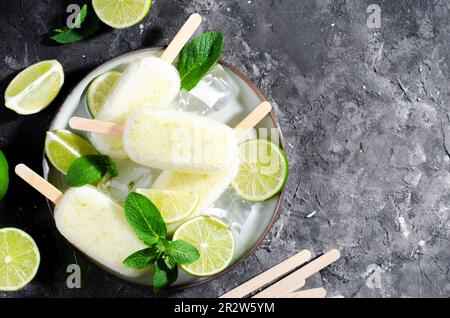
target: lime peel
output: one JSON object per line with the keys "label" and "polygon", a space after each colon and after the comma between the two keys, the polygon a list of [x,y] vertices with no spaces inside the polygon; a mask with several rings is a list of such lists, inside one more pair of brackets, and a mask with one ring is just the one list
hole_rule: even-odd
{"label": "lime peel", "polygon": [[238,175],[232,183],[232,185],[240,197],[253,202],[262,202],[270,199],[276,195],[282,190],[286,183],[288,175],[288,162],[287,157],[283,150],[277,145],[265,139],[252,139],[244,142],[239,145],[240,167]]}
{"label": "lime peel", "polygon": [[64,73],[61,64],[55,60],[46,60],[30,66],[19,73],[11,82],[8,86],[5,92],[5,106],[10,109],[20,114],[25,115],[36,113],[47,107],[52,102],[59,92],[64,82]]}
{"label": "lime peel", "polygon": [[111,27],[119,29],[128,27],[136,24],[142,20],[148,13],[150,9],[152,1],[150,0],[123,0],[119,1],[115,0],[93,0],[92,3],[94,10],[100,20]]}
{"label": "lime peel", "polygon": [[216,218],[209,216],[200,216],[191,219],[179,227],[175,232],[173,236],[173,240],[183,240],[195,246],[200,253],[200,258],[195,262],[191,264],[184,264],[180,266],[184,271],[193,276],[198,277],[202,277],[214,275],[222,271],[229,266],[234,256],[236,245],[232,230],[227,224]]}
{"label": "lime peel", "polygon": [[35,276],[38,270],[40,261],[40,255],[38,247],[30,235],[19,229],[13,228],[2,228],[0,232],[0,291],[16,291],[28,285]]}

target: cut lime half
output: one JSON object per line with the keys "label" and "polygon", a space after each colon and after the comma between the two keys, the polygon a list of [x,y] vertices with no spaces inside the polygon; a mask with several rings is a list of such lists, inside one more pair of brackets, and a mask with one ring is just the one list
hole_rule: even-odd
{"label": "cut lime half", "polygon": [[93,146],[85,139],[70,131],[66,130],[53,130],[48,132],[47,130],[45,144],[45,152],[48,159],[55,167],[57,169],[64,174],[66,174],[70,166],[74,160],[82,156],[92,154],[97,154],[97,152]]}
{"label": "cut lime half", "polygon": [[37,113],[48,106],[52,102],[59,92],[64,82],[64,73],[61,64],[55,60],[49,60],[37,63],[27,68],[18,74],[10,83],[5,92],[5,106],[13,110],[19,114],[25,115]]}
{"label": "cut lime half", "polygon": [[38,270],[40,261],[40,254],[37,246],[33,239],[26,233],[21,230],[14,228],[4,228],[0,230],[0,291],[16,291],[26,286],[35,276]]}
{"label": "cut lime half", "polygon": [[86,97],[87,104],[89,112],[93,118],[95,117],[103,106],[105,102],[121,75],[121,73],[116,71],[111,71],[103,74],[94,79],[89,86]]}
{"label": "cut lime half", "polygon": [[147,197],[159,210],[166,224],[172,224],[186,219],[195,211],[200,201],[200,197],[197,193],[177,191],[147,189],[137,189],[137,192]]}
{"label": "cut lime half", "polygon": [[9,183],[9,170],[8,163],[2,151],[0,149],[0,199],[1,201],[4,197],[8,189]]}
{"label": "cut lime half", "polygon": [[106,24],[117,29],[125,28],[136,24],[142,20],[149,12],[152,0],[93,0],[92,3],[94,10],[99,18]]}
{"label": "cut lime half", "polygon": [[196,247],[200,254],[200,258],[195,262],[191,264],[184,264],[180,266],[183,270],[192,275],[198,277],[210,276],[218,273],[225,269],[232,261],[235,251],[235,240],[231,228],[225,223],[216,218],[207,216],[200,216],[192,219],[180,226],[175,232],[173,236],[173,240],[183,240],[191,244]]}
{"label": "cut lime half", "polygon": [[265,201],[271,198],[280,192],[284,186],[286,182],[288,174],[288,163],[286,155],[282,149],[277,145],[264,139],[252,139],[239,144],[239,151],[240,167],[238,175],[232,184],[239,196],[247,200],[255,202]]}

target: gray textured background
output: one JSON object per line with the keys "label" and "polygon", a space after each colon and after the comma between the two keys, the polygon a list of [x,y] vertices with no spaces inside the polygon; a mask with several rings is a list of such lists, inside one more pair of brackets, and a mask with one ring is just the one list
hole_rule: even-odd
{"label": "gray textured background", "polygon": [[[307,247],[317,255],[335,246],[343,253],[340,261],[309,280],[310,287],[324,286],[330,294],[341,294],[347,297],[450,297],[449,267],[450,151],[449,76],[450,4],[444,0],[421,1],[265,0],[229,0],[155,1],[149,15],[141,25],[124,30],[107,30],[90,40],[66,46],[53,46],[45,38],[47,32],[64,23],[66,4],[80,1],[27,1],[0,1],[0,88],[2,93],[13,76],[24,67],[43,59],[56,58],[64,65],[67,80],[62,93],[51,107],[36,115],[23,117],[0,107],[0,149],[4,150],[12,165],[23,160],[39,171],[45,132],[58,105],[73,85],[94,67],[111,58],[134,49],[167,43],[190,14],[199,11],[204,17],[203,30],[222,30],[226,38],[225,59],[242,68],[274,103],[287,143],[291,169],[286,198],[280,218],[259,250],[233,272],[206,285],[167,293],[171,297],[206,297],[217,296],[302,249]],[[0,226],[18,226],[29,232],[37,241],[43,255],[40,271],[33,283],[19,293],[0,293],[0,297],[87,296],[154,296],[150,290],[127,285],[97,269],[82,290],[70,290],[65,287],[64,274],[55,267],[55,229],[43,198],[13,177],[10,193],[0,205]],[[366,7],[374,2],[381,6],[382,25],[380,29],[368,29]]]}

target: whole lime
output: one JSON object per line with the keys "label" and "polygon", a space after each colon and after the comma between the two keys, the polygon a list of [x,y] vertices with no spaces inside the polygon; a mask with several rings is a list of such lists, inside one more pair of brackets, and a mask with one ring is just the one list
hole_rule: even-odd
{"label": "whole lime", "polygon": [[0,149],[0,199],[1,201],[4,197],[7,191],[9,183],[9,176],[8,172],[9,168],[8,167],[8,163],[2,151]]}

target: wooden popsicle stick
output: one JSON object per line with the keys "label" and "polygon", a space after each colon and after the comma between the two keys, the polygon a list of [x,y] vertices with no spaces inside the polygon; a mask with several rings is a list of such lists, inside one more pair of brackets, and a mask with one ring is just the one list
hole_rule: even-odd
{"label": "wooden popsicle stick", "polygon": [[72,117],[69,121],[69,126],[73,129],[91,132],[109,135],[122,136],[124,130],[124,126],[119,124],[108,122],[92,119],[83,118],[79,117]]}
{"label": "wooden popsicle stick", "polygon": [[277,298],[284,297],[288,295],[292,292],[298,289],[299,284],[315,273],[319,271],[336,261],[340,258],[340,254],[338,250],[334,249],[326,253],[284,278],[278,282],[259,293],[254,296],[254,298]]}
{"label": "wooden popsicle stick", "polygon": [[15,168],[15,173],[34,188],[55,204],[62,198],[63,194],[62,192],[52,185],[39,175],[25,165],[23,164],[18,164]]}
{"label": "wooden popsicle stick", "polygon": [[302,250],[302,251],[282,262],[268,270],[260,274],[218,298],[241,298],[246,296],[277,279],[278,278],[291,271],[308,261],[311,257],[311,253],[307,250]]}
{"label": "wooden popsicle stick", "polygon": [[254,110],[243,120],[234,128],[234,132],[237,140],[241,139],[243,137],[253,128],[271,111],[272,107],[269,102],[263,102]]}
{"label": "wooden popsicle stick", "polygon": [[323,288],[313,288],[315,289],[311,289],[295,292],[291,293],[286,297],[289,298],[325,298],[327,293],[326,294],[326,290]]}
{"label": "wooden popsicle stick", "polygon": [[173,62],[185,45],[189,40],[196,30],[200,25],[202,21],[202,17],[198,14],[192,14],[171,42],[163,53],[161,59],[171,64]]}

